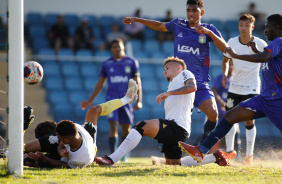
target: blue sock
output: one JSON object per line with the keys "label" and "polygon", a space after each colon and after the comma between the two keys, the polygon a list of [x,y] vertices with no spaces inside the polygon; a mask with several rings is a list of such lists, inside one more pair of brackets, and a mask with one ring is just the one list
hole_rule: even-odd
{"label": "blue sock", "polygon": [[233,126],[233,124],[229,123],[224,117],[222,120],[217,126],[208,136],[205,140],[200,146],[199,148],[203,154],[209,153],[207,152],[222,138],[228,133]]}
{"label": "blue sock", "polygon": [[118,138],[116,137],[109,137],[109,142],[110,152],[112,153],[116,150],[117,146]]}
{"label": "blue sock", "polygon": [[209,134],[213,131],[216,126],[216,122],[214,122],[207,120],[207,121],[204,126],[204,133],[201,139],[200,144],[202,144]]}

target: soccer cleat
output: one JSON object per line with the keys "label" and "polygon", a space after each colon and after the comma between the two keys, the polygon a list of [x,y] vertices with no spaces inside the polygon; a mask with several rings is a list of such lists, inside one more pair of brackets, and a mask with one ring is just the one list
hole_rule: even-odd
{"label": "soccer cleat", "polygon": [[128,98],[133,99],[128,103],[132,103],[137,100],[138,96],[137,93],[138,89],[138,85],[137,85],[136,81],[135,81],[132,79],[130,79],[128,85],[128,87],[126,95]]}
{"label": "soccer cleat", "polygon": [[94,161],[99,165],[114,165],[114,163],[111,158],[106,155],[102,157],[95,157]]}
{"label": "soccer cleat", "polygon": [[33,108],[30,106],[25,106],[24,109],[24,130],[27,130],[30,125],[34,120],[35,116],[31,113],[33,113]]}
{"label": "soccer cleat", "polygon": [[228,152],[223,152],[224,156],[226,157],[229,162],[234,158],[237,154],[235,150]]}
{"label": "soccer cleat", "polygon": [[224,156],[224,152],[221,150],[217,150],[212,154],[215,156],[216,160],[215,164],[216,163],[220,166],[230,166],[230,165],[227,158]]}
{"label": "soccer cleat", "polygon": [[254,156],[250,156],[248,155],[246,156],[245,156],[243,160],[242,165],[247,165],[245,166],[252,165],[253,157]]}
{"label": "soccer cleat", "polygon": [[180,149],[181,147],[182,151],[189,155],[195,160],[199,163],[201,163],[203,160],[203,155],[199,148],[199,146],[192,146],[188,144],[184,143],[180,141],[178,142]]}

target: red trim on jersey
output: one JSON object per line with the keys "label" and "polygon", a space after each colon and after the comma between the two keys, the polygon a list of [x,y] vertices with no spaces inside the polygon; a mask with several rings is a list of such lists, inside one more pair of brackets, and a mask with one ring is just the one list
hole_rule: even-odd
{"label": "red trim on jersey", "polygon": [[275,73],[275,82],[278,83],[282,83],[281,79],[281,75],[277,73]]}
{"label": "red trim on jersey", "polygon": [[266,49],[270,52],[271,54],[271,50],[270,49]]}
{"label": "red trim on jersey", "polygon": [[206,56],[204,59],[203,64],[203,66],[209,66],[210,68],[210,59],[211,61],[210,56]]}

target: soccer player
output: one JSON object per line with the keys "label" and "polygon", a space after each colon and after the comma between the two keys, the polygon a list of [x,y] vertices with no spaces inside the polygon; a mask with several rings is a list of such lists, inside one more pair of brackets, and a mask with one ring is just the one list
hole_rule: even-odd
{"label": "soccer player", "polygon": [[179,144],[184,151],[199,162],[202,162],[205,155],[218,141],[228,133],[233,126],[233,124],[243,121],[265,117],[268,117],[278,129],[282,132],[282,122],[281,118],[282,110],[281,106],[282,102],[282,52],[282,14],[273,14],[268,17],[265,26],[265,34],[268,40],[272,41],[269,45],[265,47],[263,51],[258,51],[255,42],[249,42],[248,44],[256,54],[247,54],[239,55],[231,48],[227,48],[226,51],[232,58],[243,60],[255,63],[263,63],[262,70],[262,76],[263,80],[261,94],[243,102],[240,102],[237,106],[226,113],[222,121],[217,126],[214,131],[212,131],[204,142],[199,146],[192,146],[179,141]]}
{"label": "soccer player", "polygon": [[[164,74],[166,79],[170,82],[168,88],[167,92],[159,94],[156,98],[156,103],[161,104],[161,101],[165,100],[164,109],[165,107],[165,119],[159,119],[145,120],[137,123],[130,132],[129,134],[115,152],[108,156],[100,157],[96,157],[96,162],[101,165],[111,165],[117,162],[128,152],[137,146],[143,136],[146,136],[158,140],[158,142],[163,144],[162,149],[166,160],[166,164],[171,165],[188,165],[196,162],[188,158],[181,163],[180,159],[182,155],[181,150],[178,146],[178,141],[184,141],[189,137],[191,130],[191,117],[196,88],[197,89],[195,78],[193,74],[190,71],[186,70],[185,62],[181,59],[170,57],[164,60]],[[206,161],[207,163],[219,161],[221,165],[228,165],[228,163],[220,150],[217,153],[208,157]]]}
{"label": "soccer player", "polygon": [[[113,99],[122,98],[126,92],[129,79],[133,78],[139,86],[138,95],[138,99],[134,107],[135,110],[138,110],[142,108],[142,91],[140,75],[139,70],[139,65],[137,60],[133,58],[129,57],[125,55],[125,49],[123,41],[120,39],[114,39],[110,44],[110,49],[113,55],[113,56],[105,61],[102,66],[99,80],[95,87],[93,92],[89,99],[81,103],[81,108],[84,109],[90,106],[96,98],[104,86],[107,80],[108,84],[107,95],[107,101]],[[127,136],[130,131],[132,127],[133,119],[133,109],[130,103],[113,112],[108,115],[108,119],[110,127],[109,136],[109,141],[110,151],[112,152],[116,149],[118,140],[118,124],[122,125],[121,126],[122,134],[122,140]]]}
{"label": "soccer player", "polygon": [[[232,77],[230,86],[228,92],[226,107],[227,111],[233,108],[241,102],[258,95],[260,92],[260,81],[259,72],[261,63],[253,63],[238,59],[233,58],[234,68],[234,74]],[[229,46],[234,49],[235,52],[239,54],[252,54],[254,53],[251,48],[247,46],[247,42],[251,41],[255,42],[257,46],[259,51],[263,51],[267,44],[265,41],[252,35],[252,32],[254,28],[255,20],[254,16],[247,14],[243,14],[239,19],[239,29],[240,35],[230,39],[228,42]],[[245,121],[246,133],[246,157],[245,155],[242,165],[251,165],[253,158],[253,153],[255,141],[256,133],[255,120],[249,120]],[[227,158],[231,159],[235,157],[236,153],[234,149],[234,142],[236,131],[236,126],[234,126],[225,137],[226,145],[226,149],[227,153],[225,153]],[[223,78],[222,79],[222,85],[226,88],[227,73],[229,65],[229,61],[231,58],[228,54],[224,54],[222,65]]]}
{"label": "soccer player", "polygon": [[[56,131],[58,136],[49,136],[49,139],[42,139],[36,140],[40,147],[43,151],[43,147],[47,148],[51,152],[57,151],[61,158],[51,158],[41,152],[34,152],[37,150],[28,149],[29,153],[25,155],[25,165],[35,167],[45,166],[52,167],[77,168],[85,167],[89,165],[93,162],[96,152],[96,137],[98,116],[102,116],[107,115],[118,108],[119,108],[126,104],[134,102],[137,98],[138,85],[133,79],[129,79],[128,88],[126,95],[120,99],[115,99],[102,104],[90,107],[86,115],[84,127],[69,120],[62,120],[57,126]],[[56,144],[58,146],[53,146]]]}
{"label": "soccer player", "polygon": [[156,31],[171,32],[174,34],[174,56],[184,60],[187,66],[187,69],[194,74],[197,84],[197,90],[195,96],[195,100],[194,104],[197,108],[198,112],[203,111],[207,115],[208,119],[204,127],[204,133],[201,142],[205,139],[208,134],[213,130],[216,125],[218,114],[215,100],[212,92],[209,87],[208,82],[210,79],[209,73],[210,63],[210,43],[213,42],[222,53],[226,47],[226,43],[217,29],[212,24],[201,23],[201,18],[205,13],[203,0],[187,0],[186,10],[187,20],[179,18],[173,20],[169,22],[161,22],[153,20],[142,19],[137,17],[125,17],[123,21],[124,24],[129,24],[136,22],[143,24]]}

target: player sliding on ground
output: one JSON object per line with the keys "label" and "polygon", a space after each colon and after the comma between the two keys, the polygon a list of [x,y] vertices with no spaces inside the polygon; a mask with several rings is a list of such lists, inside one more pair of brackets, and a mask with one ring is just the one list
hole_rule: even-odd
{"label": "player sliding on ground", "polygon": [[[180,159],[182,155],[181,149],[178,146],[178,141],[186,141],[190,134],[191,130],[191,117],[195,95],[197,88],[195,78],[193,74],[190,71],[186,70],[186,63],[181,59],[170,57],[164,60],[164,74],[166,79],[170,82],[168,88],[167,92],[159,94],[156,98],[156,103],[161,104],[161,101],[165,100],[165,119],[155,119],[138,122],[115,152],[108,156],[100,157],[96,157],[95,161],[100,165],[111,165],[117,162],[128,152],[137,146],[143,135],[158,140],[158,142],[163,144],[162,149],[166,160],[166,164],[171,165],[185,165],[183,166],[198,165],[191,157],[187,157]],[[208,156],[205,163],[217,163],[222,166],[229,165],[221,150],[219,150]]]}
{"label": "player sliding on ground", "polygon": [[[138,85],[133,79],[129,79],[128,88],[126,95],[120,99],[115,99],[102,104],[90,107],[86,115],[84,127],[69,120],[63,120],[56,126],[57,136],[53,134],[50,139],[50,135],[46,135],[46,138],[40,138],[30,142],[26,144],[25,151],[30,153],[25,154],[25,160],[24,164],[28,166],[37,167],[43,166],[46,167],[54,167],[77,168],[85,167],[93,163],[96,153],[96,142],[97,122],[99,116],[104,116],[121,107],[126,104],[134,102],[137,98]],[[49,157],[50,153],[45,155],[41,152],[43,149],[49,153],[57,152],[60,156],[59,158]]]}
{"label": "player sliding on ground", "polygon": [[263,63],[262,70],[262,78],[263,80],[261,94],[240,103],[234,108],[227,112],[222,120],[200,146],[192,146],[179,141],[179,145],[186,153],[190,155],[199,162],[202,162],[205,157],[205,154],[222,138],[228,133],[235,123],[264,117],[268,117],[278,129],[282,132],[282,93],[282,14],[273,14],[267,18],[265,29],[265,34],[268,40],[273,42],[264,48],[264,51],[260,52],[257,48],[255,42],[249,42],[248,44],[256,54],[248,55],[250,54],[239,55],[231,48],[227,48],[226,51],[232,58],[234,58],[256,63]]}

